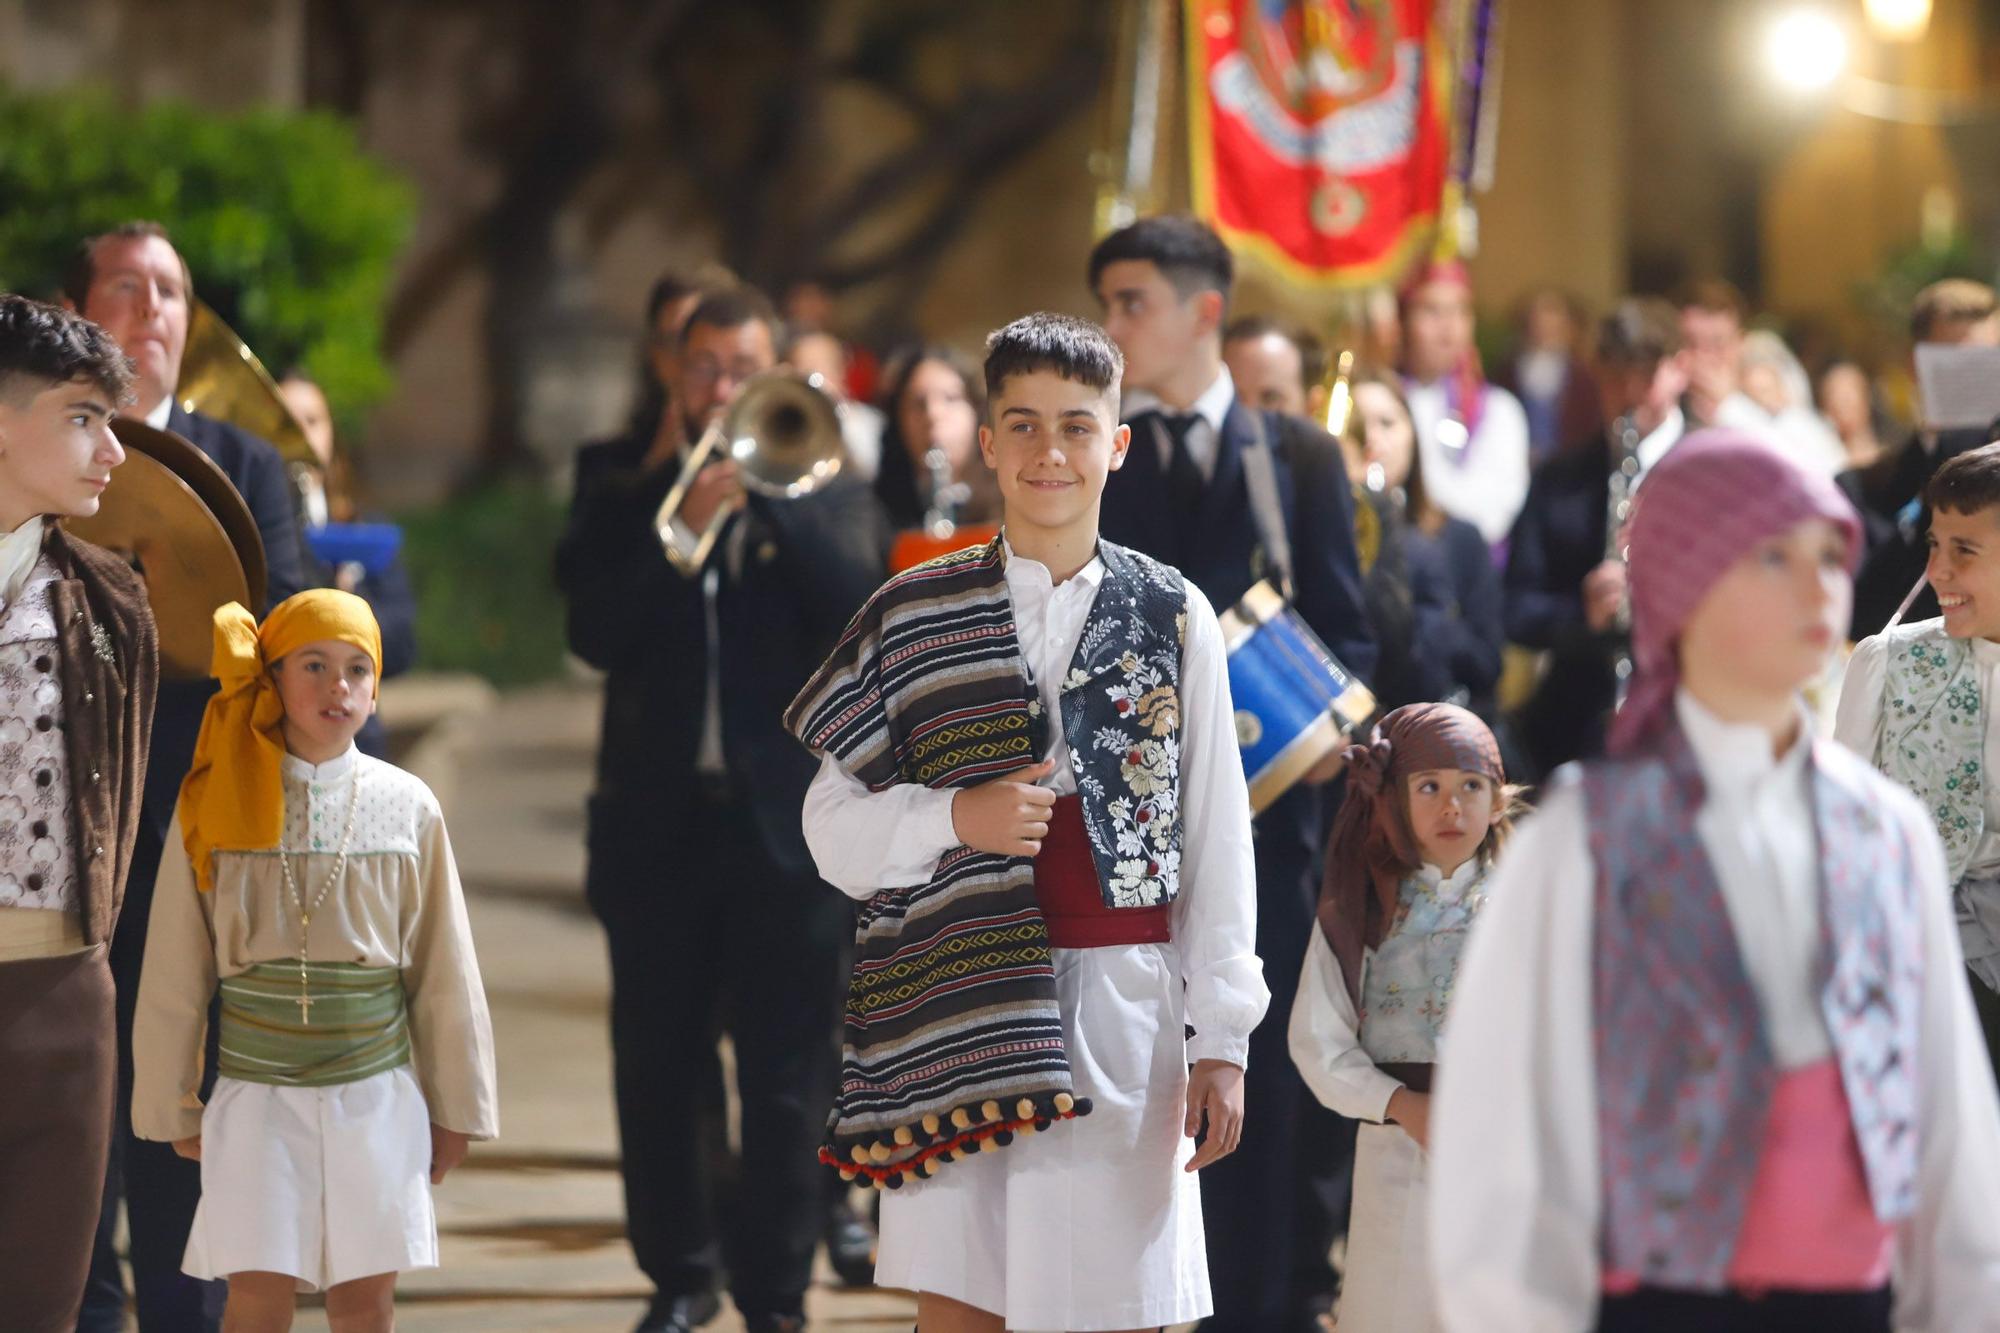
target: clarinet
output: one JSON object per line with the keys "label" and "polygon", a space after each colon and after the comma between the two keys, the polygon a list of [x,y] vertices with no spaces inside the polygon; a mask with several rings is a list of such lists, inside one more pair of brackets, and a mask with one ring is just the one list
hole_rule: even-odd
{"label": "clarinet", "polygon": [[930,482],[930,499],[923,522],[924,531],[933,538],[942,539],[951,537],[955,531],[964,505],[971,497],[971,486],[955,480],[953,466],[943,449],[934,444],[926,451],[925,462]]}
{"label": "clarinet", "polygon": [[[1640,469],[1638,454],[1640,435],[1631,417],[1627,415],[1617,419],[1612,428],[1613,448],[1612,466],[1607,485],[1607,527],[1604,560],[1626,561],[1624,530],[1632,509],[1634,488]],[[1629,583],[1614,622],[1618,642],[1613,664],[1615,682],[1614,711],[1623,704],[1633,670],[1630,646],[1631,610]]]}

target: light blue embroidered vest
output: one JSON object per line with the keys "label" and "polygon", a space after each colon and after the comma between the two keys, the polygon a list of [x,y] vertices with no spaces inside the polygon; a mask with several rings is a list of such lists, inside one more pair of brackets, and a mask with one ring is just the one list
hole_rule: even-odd
{"label": "light blue embroidered vest", "polygon": [[1955,885],[1963,878],[1985,828],[1984,755],[1986,718],[1974,650],[1968,642],[1946,636],[1939,618],[1885,631],[1885,675],[1874,763],[1886,775],[1915,794],[1932,816],[1945,849],[1948,875]]}
{"label": "light blue embroidered vest", "polygon": [[[1764,1119],[1777,1075],[1719,883],[1694,825],[1705,791],[1694,754],[1676,726],[1649,753],[1566,769],[1559,781],[1582,783],[1596,880],[1594,934],[1594,1040],[1604,1201],[1602,1243],[1605,1269],[1676,1289],[1723,1291],[1762,1144]],[[1821,865],[1821,1009],[1831,1037],[1877,1217],[1894,1223],[1912,1212],[1917,1164],[1917,1056],[1923,962],[1911,841],[1922,834],[1882,800],[1881,778],[1837,744],[1814,744],[1809,770]]]}
{"label": "light blue embroidered vest", "polygon": [[1412,874],[1400,881],[1398,916],[1380,944],[1368,954],[1364,966],[1359,1041],[1370,1058],[1379,1063],[1433,1063],[1460,958],[1471,927],[1486,898],[1486,875],[1482,872],[1457,896],[1448,898]]}

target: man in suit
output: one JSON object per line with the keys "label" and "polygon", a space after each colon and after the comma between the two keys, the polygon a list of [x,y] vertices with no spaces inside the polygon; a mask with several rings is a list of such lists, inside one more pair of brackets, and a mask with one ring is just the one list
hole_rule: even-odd
{"label": "man in suit", "polygon": [[[1346,666],[1366,679],[1377,661],[1363,609],[1350,488],[1337,442],[1313,424],[1241,403],[1222,357],[1222,337],[1234,262],[1215,232],[1190,217],[1151,217],[1104,238],[1090,256],[1089,281],[1104,310],[1104,325],[1125,354],[1126,418],[1135,436],[1124,466],[1106,486],[1100,520],[1103,537],[1174,564],[1223,610],[1259,580],[1280,575],[1277,546],[1288,545],[1295,608]],[[1310,1098],[1288,1055],[1286,1032],[1323,872],[1323,809],[1319,786],[1338,770],[1329,763],[1262,813],[1254,825],[1258,882],[1257,950],[1273,1002],[1252,1040],[1245,1078],[1246,1104],[1257,1107],[1257,1131],[1231,1156],[1203,1173],[1204,1212],[1216,1312],[1207,1328],[1267,1331],[1300,1324],[1306,1295],[1293,1289],[1299,1138]]]}
{"label": "man in suit", "polygon": [[[181,783],[191,765],[201,718],[214,683],[162,681],[159,688],[142,811],[125,901],[109,955],[117,990],[120,1088],[104,1206],[80,1330],[90,1333],[124,1328],[125,1289],[112,1239],[120,1194],[126,1202],[135,1295],[142,1333],[204,1333],[219,1326],[224,1283],[201,1283],[179,1272],[200,1188],[199,1165],[176,1156],[169,1145],[141,1141],[130,1134],[131,1027],[154,881]],[[306,586],[295,505],[282,460],[270,444],[226,423],[184,410],[173,398],[187,337],[193,291],[192,275],[162,226],[135,221],[82,242],[64,278],[65,304],[102,326],[134,361],[134,397],[122,414],[185,437],[220,467],[251,509],[265,546],[268,600],[272,605]]]}
{"label": "man in suit", "polygon": [[[676,338],[663,433],[595,446],[556,559],[573,651],[607,674],[596,789],[589,803],[587,897],[608,931],[613,981],[613,1044],[629,1234],[638,1262],[658,1289],[642,1333],[681,1333],[714,1316],[719,1269],[727,1267],[734,1299],[752,1330],[798,1329],[826,1192],[815,1155],[832,1095],[843,954],[853,919],[845,898],[817,878],[800,820],[815,761],[782,730],[780,714],[884,575],[885,525],[870,489],[848,477],[794,501],[745,494],[735,461],[713,462],[694,482],[673,528],[684,550],[718,513],[729,515],[719,542],[690,578],[668,561],[652,520],[693,442],[730,405],[747,377],[772,368],[782,334],[767,300],[746,288],[706,294]],[[718,1240],[702,1093],[719,1026],[732,1035],[742,1114],[742,1155],[732,1227]]]}
{"label": "man in suit", "polygon": [[1615,662],[1625,639],[1618,626],[1626,589],[1624,561],[1608,556],[1609,477],[1629,428],[1638,470],[1633,486],[1687,431],[1680,399],[1688,387],[1680,320],[1673,307],[1655,297],[1623,300],[1602,320],[1595,372],[1609,425],[1596,439],[1545,461],[1531,482],[1529,495],[1511,533],[1503,587],[1507,641],[1547,653],[1547,667],[1536,690],[1515,719],[1517,737],[1534,769],[1520,778],[1539,781],[1564,762],[1600,754],[1616,693]]}

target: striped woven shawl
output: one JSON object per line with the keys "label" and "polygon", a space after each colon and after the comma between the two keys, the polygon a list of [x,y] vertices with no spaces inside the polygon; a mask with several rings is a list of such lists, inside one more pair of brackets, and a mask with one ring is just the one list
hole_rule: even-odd
{"label": "striped woven shawl", "polygon": [[[990,1151],[1090,1108],[1073,1097],[1046,927],[1036,903],[1032,860],[957,848],[943,856],[928,884],[886,888],[861,906],[846,1015],[842,1078],[821,1158],[846,1174],[892,1189],[969,1151]],[[857,615],[830,657],[786,712],[786,727],[873,790],[910,782],[937,789],[972,786],[1036,761],[1036,728],[998,540],[914,568],[888,582]]]}

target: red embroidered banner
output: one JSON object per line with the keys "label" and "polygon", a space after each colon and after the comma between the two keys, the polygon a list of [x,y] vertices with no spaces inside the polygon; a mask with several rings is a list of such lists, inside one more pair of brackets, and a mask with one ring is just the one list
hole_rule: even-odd
{"label": "red embroidered banner", "polygon": [[1238,252],[1263,260],[1291,282],[1318,287],[1358,287],[1391,282],[1434,239],[1446,189],[1452,73],[1434,11],[1439,0],[1185,0],[1194,206]]}

